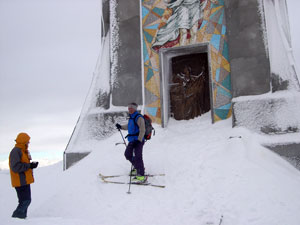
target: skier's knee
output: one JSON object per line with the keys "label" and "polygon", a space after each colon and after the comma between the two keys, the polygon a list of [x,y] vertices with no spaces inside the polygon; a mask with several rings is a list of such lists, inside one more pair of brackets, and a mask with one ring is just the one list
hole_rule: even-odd
{"label": "skier's knee", "polygon": [[132,159],[132,155],[129,153],[125,152],[125,154],[124,155],[127,160],[131,160]]}

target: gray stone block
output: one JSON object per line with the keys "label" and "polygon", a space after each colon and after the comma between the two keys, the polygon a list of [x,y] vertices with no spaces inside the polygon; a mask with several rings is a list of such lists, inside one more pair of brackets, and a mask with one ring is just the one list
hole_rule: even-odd
{"label": "gray stone block", "polygon": [[263,145],[267,148],[278,154],[283,158],[289,162],[299,170],[300,170],[300,143],[282,143],[284,144],[279,144]]}
{"label": "gray stone block", "polygon": [[229,50],[229,54],[231,67],[231,73],[232,91],[233,97],[264,94],[270,91],[270,64],[265,44],[261,16],[259,13],[257,0],[232,0],[228,1],[225,1],[225,12],[227,24],[227,34]]}
{"label": "gray stone block", "polygon": [[143,104],[142,99],[142,68],[141,61],[140,18],[139,13],[140,15],[139,3],[135,0],[118,0],[116,9],[117,13],[118,23],[119,46],[117,51],[117,65],[116,72],[112,87],[112,104],[116,106],[127,106],[127,104],[131,102],[135,102],[140,105]]}
{"label": "gray stone block", "polygon": [[64,170],[68,169],[69,168],[77,162],[79,161],[88,155],[91,152],[85,152],[81,153],[75,152],[77,153],[65,153],[65,159],[64,157],[65,162],[65,166]]}

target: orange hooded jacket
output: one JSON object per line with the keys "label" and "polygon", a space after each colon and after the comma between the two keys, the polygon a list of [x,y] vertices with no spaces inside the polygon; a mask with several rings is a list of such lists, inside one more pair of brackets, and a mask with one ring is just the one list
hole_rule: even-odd
{"label": "orange hooded jacket", "polygon": [[29,184],[33,183],[34,181],[32,169],[30,169],[30,158],[31,160],[28,150],[28,145],[30,138],[29,134],[24,133],[20,133],[17,137],[15,146],[10,153],[9,158],[9,165],[10,169],[11,181],[13,187],[18,187]]}

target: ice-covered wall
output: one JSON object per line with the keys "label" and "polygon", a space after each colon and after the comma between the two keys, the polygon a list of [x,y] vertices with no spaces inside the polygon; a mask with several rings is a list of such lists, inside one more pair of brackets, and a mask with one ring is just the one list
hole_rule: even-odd
{"label": "ice-covered wall", "polygon": [[[262,34],[260,42],[265,44],[265,48],[260,48],[260,51],[264,51],[268,61],[263,64],[269,67],[269,71],[265,71],[262,75],[269,79],[265,81],[266,89],[261,93],[251,94],[237,95],[232,99],[233,105],[233,126],[243,126],[255,131],[271,134],[272,133],[298,132],[300,127],[299,114],[300,110],[299,85],[295,68],[291,45],[286,0],[256,0],[251,2],[257,4],[257,11],[260,15],[260,30]],[[232,72],[232,78],[241,74],[234,74],[235,65],[231,60]],[[231,47],[231,52],[238,49]],[[251,76],[255,77],[255,73],[252,73]],[[251,83],[251,78],[246,84]],[[257,69],[260,69],[258,65],[257,63]],[[256,91],[260,91],[257,87]]]}
{"label": "ice-covered wall", "polygon": [[102,47],[94,73],[93,80],[79,119],[64,154],[65,167],[66,169],[86,155],[94,149],[94,143],[113,134],[116,131],[115,126],[115,122],[124,123],[128,115],[126,106],[131,102],[135,102],[142,106],[142,85],[141,58],[140,31],[140,7],[136,0],[103,0],[102,5]]}
{"label": "ice-covered wall", "polygon": [[233,99],[234,103],[234,116],[233,120],[237,121],[237,126],[241,126],[246,127],[251,130],[269,134],[271,133],[278,134],[293,132],[297,132],[299,130],[300,124],[299,114],[300,110],[300,92],[283,91],[279,91],[275,93],[269,93],[261,95],[255,96],[244,96]]}
{"label": "ice-covered wall", "polygon": [[113,29],[111,29],[111,39],[112,55],[111,62],[112,72],[111,70],[112,78],[112,104],[115,106],[127,106],[128,103],[135,102],[139,105],[143,105],[142,94],[143,90],[142,89],[141,48],[140,41],[140,10],[139,1],[133,0],[110,0],[111,8],[111,20],[110,22]]}
{"label": "ice-covered wall", "polygon": [[264,40],[264,34],[261,16],[258,10],[259,6],[257,0],[232,0],[228,1],[225,1],[225,11],[227,23],[229,52],[231,69],[232,92],[234,97],[263,94],[270,91],[270,65],[268,55],[266,51],[266,43]]}
{"label": "ice-covered wall", "polygon": [[264,0],[262,5],[265,17],[266,27],[266,37],[268,45],[269,56],[270,60],[271,74],[272,92],[283,90],[295,90],[299,91],[299,84],[296,72],[294,58],[292,52],[291,40],[290,33],[288,18],[286,1],[280,0]]}
{"label": "ice-covered wall", "polygon": [[[111,78],[110,71],[110,32],[106,32],[106,36],[102,37],[101,51],[98,58],[90,88],[88,93],[79,118],[75,127],[72,135],[64,153],[64,167],[65,169],[69,168],[72,164],[78,161],[92,151],[93,147],[92,143],[102,137],[104,137],[104,135],[108,126],[101,126],[104,124],[100,124],[97,114],[105,111],[109,109],[110,101],[110,82]],[[99,131],[102,127],[105,129],[101,132]],[[109,123],[105,120],[102,120],[103,123]]]}

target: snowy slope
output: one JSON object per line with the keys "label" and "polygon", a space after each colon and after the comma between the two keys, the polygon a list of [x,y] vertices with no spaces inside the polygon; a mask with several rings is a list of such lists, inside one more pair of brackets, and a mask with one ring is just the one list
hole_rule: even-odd
{"label": "snowy slope", "polygon": [[[108,139],[98,142],[98,149],[66,171],[62,173],[62,163],[47,167],[35,169],[36,182],[32,186],[32,203],[29,208],[28,217],[25,221],[10,218],[12,212],[16,206],[17,202],[15,191],[11,188],[8,171],[1,171],[0,176],[1,183],[0,200],[0,224],[11,225],[19,224],[30,225],[105,225],[192,225],[219,224],[221,216],[223,215],[222,225],[299,225],[300,217],[300,172],[278,156],[258,144],[256,135],[244,129],[231,129],[231,119],[211,125],[209,112],[202,117],[188,121],[177,121],[171,120],[167,129],[156,127],[156,134],[151,141],[145,144],[144,153],[145,168],[148,173],[166,173],[166,177],[159,181],[166,185],[165,189],[152,187],[132,186],[130,195],[126,193],[128,189],[128,185],[110,184],[102,183],[98,176],[99,171],[105,175],[118,174],[125,174],[129,173],[130,165],[123,157],[124,145],[115,146],[115,143],[121,141],[121,135],[117,133]],[[241,135],[243,138],[228,138]]]}

